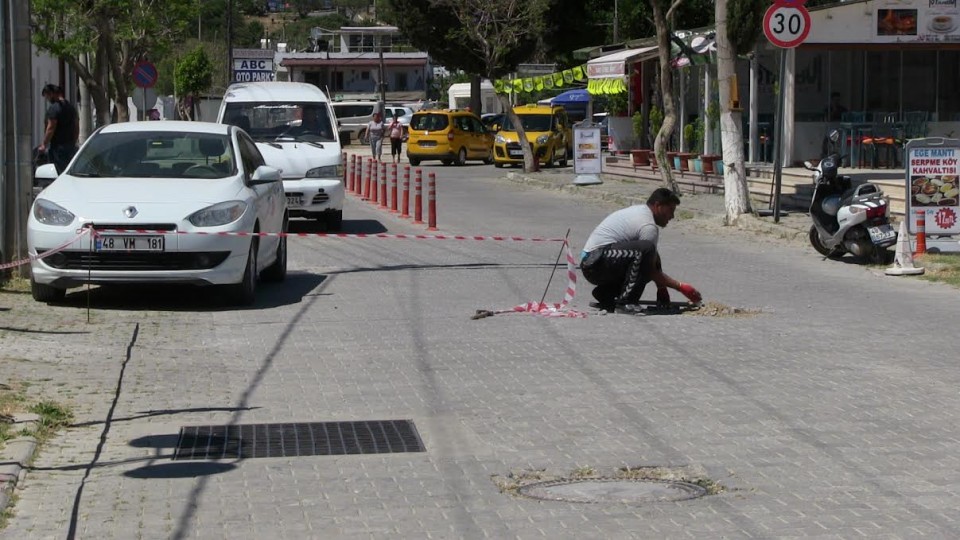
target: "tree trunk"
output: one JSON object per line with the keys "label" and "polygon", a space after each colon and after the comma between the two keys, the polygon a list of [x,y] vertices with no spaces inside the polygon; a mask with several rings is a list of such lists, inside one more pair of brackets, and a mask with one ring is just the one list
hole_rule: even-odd
{"label": "tree trunk", "polygon": [[471,75],[470,80],[471,89],[470,96],[470,110],[479,117],[482,113],[482,97],[481,82],[482,80],[480,75]]}
{"label": "tree trunk", "polygon": [[680,193],[679,186],[673,177],[671,170],[672,164],[667,162],[666,151],[666,146],[676,124],[676,115],[670,59],[671,46],[670,41],[670,29],[663,8],[658,1],[654,0],[652,4],[656,29],[659,52],[660,84],[664,115],[663,122],[655,138],[654,147],[654,152],[664,184],[675,193]]}
{"label": "tree trunk", "polygon": [[538,167],[535,166],[535,157],[532,151],[532,146],[528,143],[525,131],[518,117],[514,112],[507,95],[505,94],[498,94],[498,98],[506,115],[517,134],[518,141],[522,150],[524,158],[524,172],[534,172]]}
{"label": "tree trunk", "polygon": [[715,11],[717,55],[717,78],[719,90],[721,135],[721,144],[724,167],[724,194],[727,225],[735,224],[740,215],[751,211],[744,161],[743,139],[741,127],[741,113],[739,109],[735,111],[731,109],[732,86],[735,82],[735,54],[727,32],[727,0],[716,0]]}

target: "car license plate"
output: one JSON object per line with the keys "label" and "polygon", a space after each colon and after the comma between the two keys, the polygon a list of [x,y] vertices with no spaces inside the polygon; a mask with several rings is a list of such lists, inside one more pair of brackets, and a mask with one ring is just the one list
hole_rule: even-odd
{"label": "car license plate", "polygon": [[298,207],[302,206],[302,197],[298,196],[294,196],[288,195],[286,198],[288,207]]}
{"label": "car license plate", "polygon": [[419,141],[418,144],[421,147],[435,147],[437,146],[437,142],[435,141]]}
{"label": "car license plate", "polygon": [[890,224],[873,227],[868,227],[868,232],[873,243],[878,244],[896,238],[896,232]]}
{"label": "car license plate", "polygon": [[514,157],[521,157],[524,155],[523,154],[522,150],[515,150],[511,149],[510,151],[509,149],[509,156]]}
{"label": "car license plate", "polygon": [[163,236],[146,236],[100,235],[96,237],[95,246],[96,251],[103,252],[129,252],[133,251],[148,252],[163,252],[165,247],[165,240]]}

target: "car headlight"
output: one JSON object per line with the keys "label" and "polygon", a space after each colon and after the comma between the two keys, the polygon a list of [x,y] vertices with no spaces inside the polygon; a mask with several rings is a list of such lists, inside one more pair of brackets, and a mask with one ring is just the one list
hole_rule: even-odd
{"label": "car headlight", "polygon": [[74,221],[75,215],[64,208],[48,200],[40,198],[35,201],[33,209],[34,216],[38,222],[48,225],[65,226],[70,224]]}
{"label": "car headlight", "polygon": [[498,144],[505,144],[507,141],[505,137],[503,135],[497,134],[495,137],[495,142]]}
{"label": "car headlight", "polygon": [[307,171],[305,177],[310,178],[318,178],[341,177],[343,176],[344,170],[342,163],[341,165],[334,165],[312,168]]}
{"label": "car headlight", "polygon": [[242,201],[227,201],[210,206],[194,213],[187,218],[189,222],[198,227],[212,227],[219,226],[231,223],[239,219],[245,212],[247,208],[247,204]]}
{"label": "car headlight", "polygon": [[536,139],[536,143],[539,145],[545,145],[548,143],[549,139],[549,135],[541,135]]}

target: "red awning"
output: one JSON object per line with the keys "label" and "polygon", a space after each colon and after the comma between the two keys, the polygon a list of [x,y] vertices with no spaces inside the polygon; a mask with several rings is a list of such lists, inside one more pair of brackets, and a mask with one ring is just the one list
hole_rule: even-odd
{"label": "red awning", "polygon": [[[375,67],[379,65],[379,59],[375,58],[354,58],[350,59],[334,58],[286,58],[280,61],[280,65],[286,67],[322,67],[326,66],[347,67]],[[427,63],[427,58],[384,58],[384,66],[425,66]]]}

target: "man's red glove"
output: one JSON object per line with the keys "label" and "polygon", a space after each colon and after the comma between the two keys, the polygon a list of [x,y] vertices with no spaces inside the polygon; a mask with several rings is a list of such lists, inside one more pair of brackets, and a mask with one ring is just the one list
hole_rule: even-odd
{"label": "man's red glove", "polygon": [[702,299],[701,295],[692,285],[685,283],[681,283],[678,291],[682,293],[690,302],[695,303],[700,303]]}
{"label": "man's red glove", "polygon": [[665,287],[661,287],[657,289],[657,307],[669,307],[671,301],[670,298],[668,289]]}

